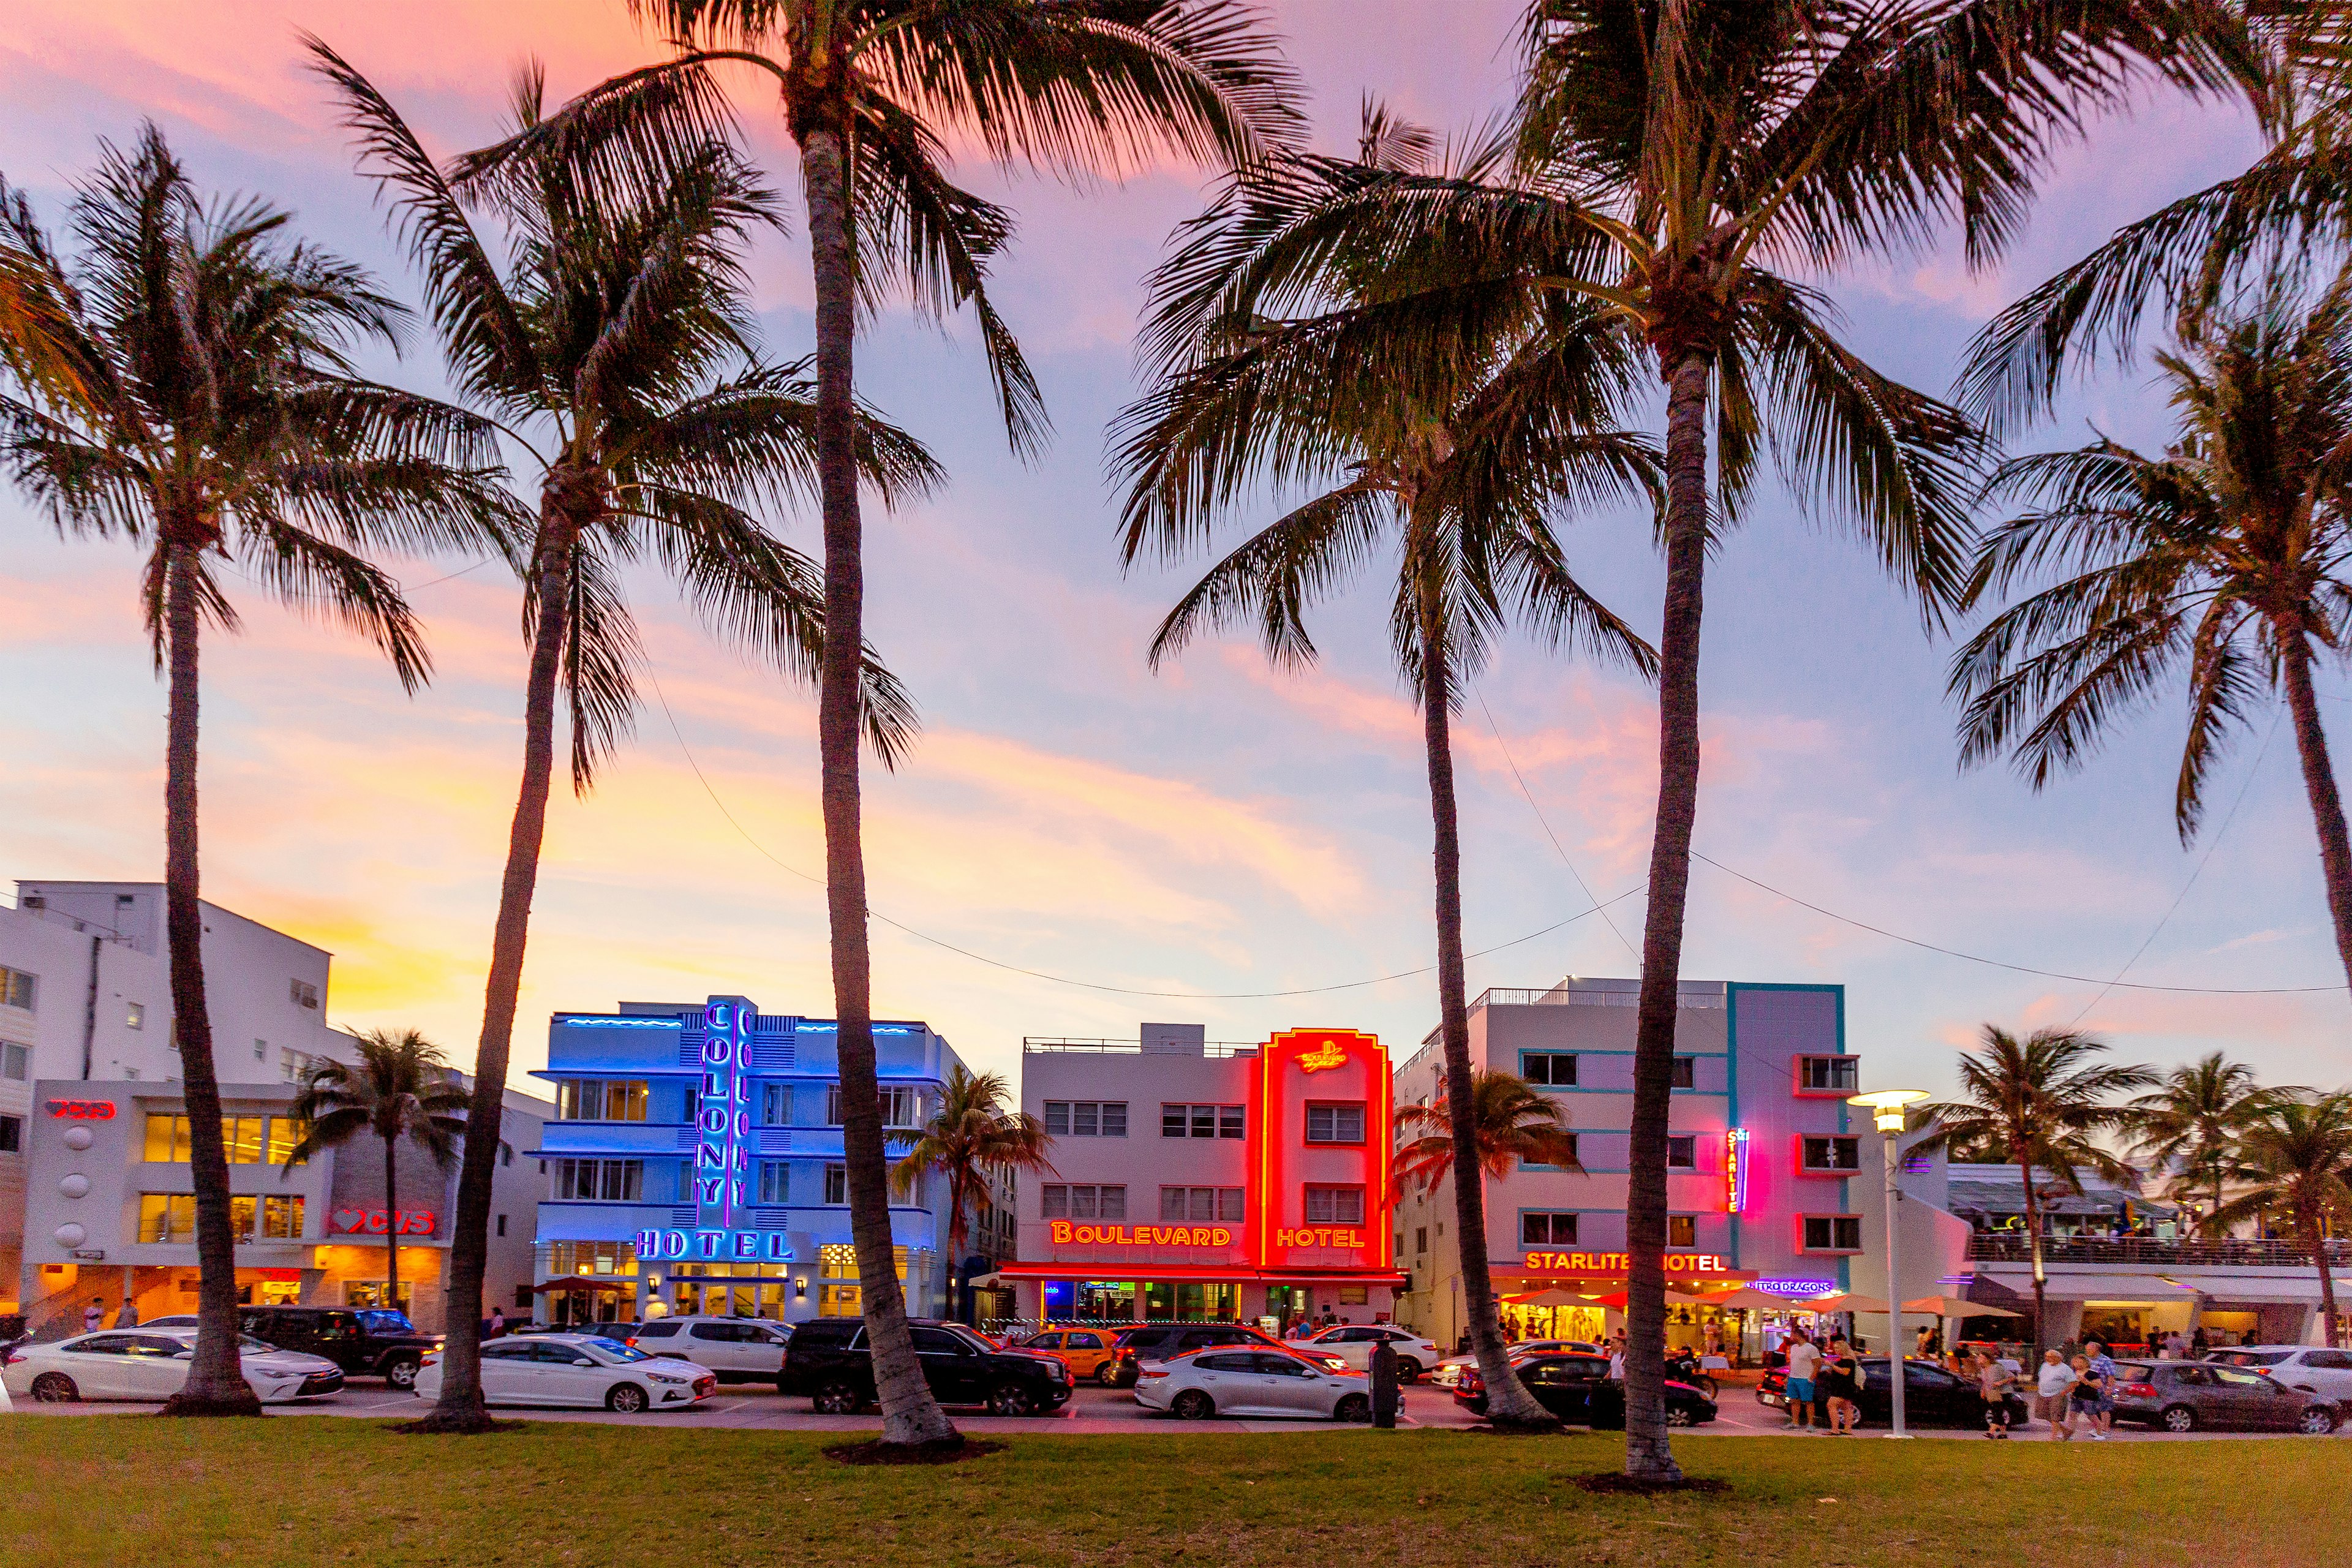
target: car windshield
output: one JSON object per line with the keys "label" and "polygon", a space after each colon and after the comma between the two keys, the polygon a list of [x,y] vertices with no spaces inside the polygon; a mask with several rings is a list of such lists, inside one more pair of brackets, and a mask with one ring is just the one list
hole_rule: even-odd
{"label": "car windshield", "polygon": [[654,1359],[649,1353],[621,1342],[604,1338],[594,1338],[584,1342],[585,1347],[605,1359],[617,1363]]}
{"label": "car windshield", "polygon": [[356,1313],[363,1332],[373,1335],[411,1334],[415,1332],[412,1323],[403,1311],[390,1309],[362,1310]]}
{"label": "car windshield", "polygon": [[2233,1351],[2210,1358],[2227,1364],[2241,1366],[2265,1366],[2277,1364],[2287,1360],[2294,1352],[2257,1352]]}

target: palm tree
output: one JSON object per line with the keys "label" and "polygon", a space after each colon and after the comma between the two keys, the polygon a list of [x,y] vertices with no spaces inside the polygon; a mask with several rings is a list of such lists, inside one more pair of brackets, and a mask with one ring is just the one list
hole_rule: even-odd
{"label": "palm tree", "polygon": [[2312,678],[2315,657],[2345,654],[2352,619],[2352,273],[2345,274],[2304,310],[2281,283],[2244,314],[2188,316],[2179,351],[2160,355],[2179,431],[2168,451],[2152,458],[2105,438],[2081,449],[2013,458],[1994,475],[1993,486],[2036,504],[1990,536],[1969,586],[1969,601],[2051,572],[2060,579],[1996,617],[1955,656],[1950,688],[1966,701],[1960,731],[1964,763],[2008,751],[2038,789],[2055,772],[2078,766],[2118,714],[2149,697],[2186,667],[2189,717],[2174,799],[2181,842],[2194,838],[2213,764],[2264,698],[2281,691],[2292,716],[2340,961],[2352,979],[2352,848]]}
{"label": "palm tree", "polygon": [[2336,1294],[2327,1253],[2328,1234],[2336,1225],[2352,1223],[2352,1094],[2337,1092],[2307,1099],[2296,1094],[2281,1094],[2251,1113],[2240,1133],[2235,1154],[2251,1185],[2238,1197],[2220,1206],[2213,1217],[2218,1226],[2274,1215],[2287,1217],[2318,1272],[2326,1345],[2340,1345]]}
{"label": "palm tree", "polygon": [[2242,1175],[2235,1155],[2239,1136],[2252,1117],[2280,1090],[2261,1089],[2252,1067],[2230,1061],[2219,1050],[2165,1073],[2157,1089],[2134,1100],[2136,1151],[2149,1169],[2168,1172],[2172,1185],[2186,1191],[2200,1181],[2211,1195],[2211,1206],[2198,1226],[2200,1236],[2216,1237],[2224,1234],[2214,1222],[2225,1201],[2225,1184]]}
{"label": "palm tree", "polygon": [[1913,1125],[1932,1129],[1912,1147],[1918,1153],[1953,1143],[2003,1142],[2020,1170],[2033,1278],[2036,1359],[2045,1344],[2045,1289],[2041,1204],[2058,1192],[2082,1193],[2081,1172],[2086,1168],[2105,1180],[2136,1184],[2138,1173],[2094,1140],[2133,1131],[2136,1112],[2115,1097],[2158,1081],[2148,1068],[2099,1062],[2109,1048],[2105,1043],[2074,1029],[2040,1028],[2021,1041],[2011,1033],[1987,1023],[1978,1050],[1961,1056],[1958,1075],[1965,1100],[1918,1105],[1912,1110]]}
{"label": "palm tree", "polygon": [[[1559,1103],[1516,1075],[1500,1069],[1474,1068],[1472,1093],[1475,1168],[1496,1180],[1504,1180],[1520,1164],[1539,1165],[1582,1173],[1575,1132],[1567,1127]],[[1418,1133],[1396,1152],[1394,1184],[1400,1195],[1413,1189],[1431,1190],[1450,1175],[1458,1178],[1454,1122],[1447,1095],[1442,1092],[1434,1104],[1400,1106],[1393,1114],[1399,1135]]]}
{"label": "palm tree", "polygon": [[1049,1139],[1039,1119],[1005,1104],[1011,1089],[1001,1074],[974,1074],[960,1063],[950,1066],[939,1104],[913,1145],[892,1167],[893,1181],[908,1188],[925,1172],[936,1172],[945,1179],[949,1202],[947,1242],[950,1291],[970,1236],[968,1216],[988,1209],[991,1174],[1012,1171],[1053,1174]]}
{"label": "palm tree", "polygon": [[[355,69],[315,38],[309,46],[360,142],[362,171],[378,182],[423,281],[453,378],[465,398],[494,414],[538,468],[539,507],[518,529],[530,661],[524,701],[523,768],[499,901],[448,1270],[451,1321],[478,1321],[503,1095],[551,774],[558,687],[566,701],[572,788],[583,795],[632,719],[638,641],[621,589],[624,570],[650,554],[714,632],[806,679],[836,645],[811,563],[776,540],[754,514],[814,489],[822,420],[802,366],[764,364],[754,351],[743,254],[756,230],[778,221],[777,204],[723,142],[705,139],[646,178],[614,168],[600,142],[532,143],[484,196],[508,232],[509,266],[502,272],[448,177],[392,105]],[[853,631],[854,721],[887,763],[909,742],[915,721],[908,698]],[[916,442],[868,417],[853,431],[856,468],[890,498],[930,487],[939,472]],[[452,1335],[432,1430],[485,1429],[474,1336]],[[515,89],[519,132],[541,121],[541,81],[532,68]]]}
{"label": "palm tree", "polygon": [[350,356],[369,340],[392,344],[400,310],[359,268],[284,234],[289,216],[257,200],[206,201],[152,124],[128,153],[104,143],[97,173],[80,186],[70,221],[80,252],[68,268],[22,200],[0,186],[0,217],[60,375],[45,379],[11,357],[24,397],[0,397],[0,462],[64,533],[131,540],[147,550],[140,595],[157,667],[168,679],[165,886],[173,1026],[188,1108],[200,1279],[198,1340],[187,1384],[166,1407],[176,1414],[259,1413],[238,1368],[233,1222],[202,956],[197,789],[200,628],[238,629],[224,570],[285,604],[335,621],[374,643],[412,692],[430,671],[418,627],[392,580],[361,552],[496,547],[499,508],[493,433],[462,412],[360,378]]}
{"label": "palm tree", "polygon": [[[607,82],[574,103],[557,137],[623,127],[619,147],[662,155],[728,118],[709,68],[730,62],[772,78],[800,158],[815,294],[817,456],[824,523],[824,616],[854,647],[863,624],[862,521],[853,441],[853,349],[859,314],[900,286],[928,315],[972,307],[1014,450],[1027,453],[1043,437],[1043,405],[1015,341],[985,296],[986,269],[1011,237],[1011,215],[950,183],[942,169],[949,137],[967,137],[1003,165],[1029,164],[1076,181],[1132,167],[1163,149],[1192,159],[1249,160],[1296,132],[1291,78],[1248,6],[1230,0],[634,0],[680,47],[676,58]],[[961,1440],[929,1394],[908,1330],[888,1225],[887,1159],[876,1091],[854,661],[842,655],[825,659],[817,677],[828,904],[850,1210],[886,1445],[953,1444]],[[488,172],[509,154],[492,149],[476,167]]]}
{"label": "palm tree", "polygon": [[383,1144],[386,1204],[386,1306],[399,1307],[396,1153],[401,1140],[414,1141],[445,1171],[457,1164],[457,1143],[465,1134],[468,1091],[449,1068],[439,1048],[413,1028],[396,1035],[378,1029],[356,1037],[357,1065],[328,1060],[313,1067],[290,1112],[303,1126],[303,1136],[283,1162],[287,1171],[325,1148],[340,1148],[362,1132],[373,1133]]}
{"label": "palm tree", "polygon": [[[1120,468],[1132,478],[1122,536],[1128,563],[1151,547],[1174,559],[1208,540],[1216,519],[1265,482],[1318,492],[1236,546],[1171,610],[1150,647],[1154,667],[1210,627],[1253,621],[1274,664],[1295,668],[1317,657],[1303,614],[1390,544],[1398,556],[1389,621],[1392,652],[1423,711],[1433,835],[1441,1025],[1454,1122],[1455,1194],[1469,1332],[1504,1426],[1554,1425],[1509,1372],[1488,1269],[1482,1183],[1478,1181],[1462,930],[1459,834],[1450,736],[1451,711],[1504,624],[1517,618],[1555,644],[1573,640],[1648,674],[1654,662],[1648,646],[1573,580],[1548,517],[1573,502],[1654,493],[1654,457],[1641,439],[1606,427],[1629,367],[1587,307],[1454,269],[1444,254],[1359,258],[1266,292],[1253,286],[1286,234],[1350,201],[1363,183],[1415,165],[1429,151],[1427,135],[1369,109],[1357,162],[1289,155],[1242,172],[1155,279],[1159,385],[1118,418]],[[1473,168],[1495,161],[1490,148],[1466,155]]]}

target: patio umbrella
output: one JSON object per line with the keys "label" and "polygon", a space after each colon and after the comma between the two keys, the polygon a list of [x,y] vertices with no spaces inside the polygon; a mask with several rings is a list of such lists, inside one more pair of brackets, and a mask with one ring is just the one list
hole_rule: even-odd
{"label": "patio umbrella", "polygon": [[1902,1308],[1906,1313],[1931,1314],[1940,1318],[2021,1318],[2024,1314],[1948,1296],[1930,1296],[1906,1301]]}
{"label": "patio umbrella", "polygon": [[1885,1300],[1855,1294],[1847,1293],[1828,1295],[1793,1303],[1795,1310],[1818,1313],[1882,1313],[1889,1310],[1889,1304]]}
{"label": "patio umbrella", "polygon": [[569,1290],[615,1292],[632,1291],[635,1288],[635,1280],[579,1276],[572,1276],[550,1279],[533,1287],[533,1294]]}
{"label": "patio umbrella", "polygon": [[[1703,1305],[1717,1302],[1719,1299],[1712,1296],[1694,1295],[1670,1290],[1665,1293],[1664,1301],[1669,1305]],[[1591,1304],[1623,1311],[1628,1302],[1627,1291],[1620,1290],[1609,1295],[1592,1299]]]}
{"label": "patio umbrella", "polygon": [[1709,1298],[1710,1303],[1719,1308],[1735,1310],[1780,1311],[1811,1310],[1803,1300],[1772,1294],[1749,1287],[1744,1287],[1726,1294]]}

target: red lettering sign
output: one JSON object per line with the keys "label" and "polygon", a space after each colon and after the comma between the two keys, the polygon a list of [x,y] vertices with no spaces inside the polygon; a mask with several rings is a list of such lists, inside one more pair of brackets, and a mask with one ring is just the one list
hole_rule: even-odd
{"label": "red lettering sign", "polygon": [[111,1120],[117,1115],[117,1108],[113,1102],[102,1100],[52,1100],[46,1101],[46,1109],[52,1117],[70,1120],[99,1121]]}
{"label": "red lettering sign", "polygon": [[399,1211],[395,1214],[381,1209],[345,1209],[332,1211],[330,1230],[336,1234],[395,1235],[430,1237],[436,1232],[437,1215],[434,1211]]}
{"label": "red lettering sign", "polygon": [[[1626,1253],[1534,1251],[1524,1254],[1523,1267],[1530,1272],[1581,1277],[1622,1278],[1630,1272],[1630,1258]],[[1680,1278],[1731,1274],[1730,1265],[1721,1256],[1690,1253],[1668,1253],[1664,1259],[1664,1273]]]}
{"label": "red lettering sign", "polygon": [[1047,1223],[1054,1244],[1106,1247],[1231,1247],[1234,1232],[1227,1226],[1192,1226],[1136,1225],[1089,1225],[1057,1218]]}

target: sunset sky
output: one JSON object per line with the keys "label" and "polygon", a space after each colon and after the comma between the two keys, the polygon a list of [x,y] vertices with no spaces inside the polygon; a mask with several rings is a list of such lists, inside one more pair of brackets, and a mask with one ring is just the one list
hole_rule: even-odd
{"label": "sunset sky", "polygon": [[[1251,1040],[1295,1025],[1354,1026],[1409,1050],[1435,1023],[1432,976],[1277,998],[1430,964],[1429,832],[1418,721],[1387,661],[1377,577],[1315,621],[1324,662],[1307,676],[1276,676],[1246,641],[1202,644],[1156,675],[1141,649],[1187,569],[1118,571],[1103,429],[1134,388],[1129,344],[1146,273],[1206,182],[1178,167],[1081,193],[966,163],[961,173],[1019,210],[1023,230],[995,293],[1043,378],[1056,438],[1033,466],[1007,455],[971,340],[888,317],[861,346],[860,391],[932,446],[954,478],[941,497],[868,523],[871,636],[921,701],[926,734],[898,774],[868,773],[867,843],[874,909],[943,943],[1097,988],[1030,978],[877,924],[877,1010],[929,1021],[977,1066],[1015,1070],[1023,1036],[1131,1037],[1139,1019],[1204,1022],[1212,1039]],[[2340,985],[2289,730],[2262,714],[2215,790],[2209,836],[2184,853],[2169,819],[2182,703],[2147,710],[2084,773],[2037,795],[2003,768],[1957,773],[1946,659],[1853,542],[1768,495],[1712,566],[1703,679],[1708,752],[1697,847],[1717,862],[1852,920],[2012,964],[2102,977],[2168,985],[2249,988]],[[454,560],[399,563],[430,626],[437,679],[413,701],[364,647],[247,598],[247,632],[207,647],[204,782],[205,895],[335,952],[331,1016],[343,1026],[418,1026],[468,1059],[521,743],[518,588],[496,568]],[[489,138],[515,63],[536,53],[562,94],[656,56],[618,0],[260,0],[246,5],[29,0],[0,45],[0,171],[53,214],[97,144],[154,117],[208,187],[263,193],[296,212],[301,231],[415,291],[293,37],[299,17],[372,76],[445,153]],[[635,735],[593,797],[555,806],[518,1026],[517,1068],[542,1063],[548,1013],[740,991],[769,1012],[830,1013],[820,865],[812,700],[711,643],[650,575],[632,584],[652,666]],[[64,541],[11,495],[1,497],[0,878],[153,879],[161,874],[163,695],[141,637],[131,548]],[[1683,973],[1693,978],[1843,983],[1866,1084],[1948,1088],[1953,1053],[1984,1021],[2095,1026],[2131,1058],[2167,1064],[2218,1047],[2282,1080],[2343,1082],[2346,997],[2107,992],[1933,954],[1813,912],[1698,865]],[[1630,679],[1514,643],[1481,682],[1459,724],[1469,946],[1491,949],[1578,914],[1642,881],[1654,778],[1654,702]],[[1940,393],[1969,335],[2005,300],[2158,202],[2242,167],[2255,141],[2242,115],[2156,97],[2060,160],[2023,247],[1998,271],[1972,277],[1948,253],[1830,280],[1857,345],[1880,366]],[[1440,129],[1472,125],[1507,96],[1516,8],[1503,0],[1288,0],[1276,7],[1327,148],[1348,149],[1365,93]],[[1471,963],[1475,989],[1635,973],[1639,898]],[[1652,633],[1662,577],[1643,518],[1594,515],[1565,533],[1580,575]],[[2085,386],[2042,442],[2163,438],[2143,367]],[[768,353],[791,359],[811,346],[799,224],[756,259]],[[796,187],[772,101],[744,98],[752,148],[782,189]],[[388,376],[437,389],[435,352],[420,335]],[[2328,672],[2326,717],[2351,720],[2340,672]],[[814,517],[779,526],[814,553]]]}

